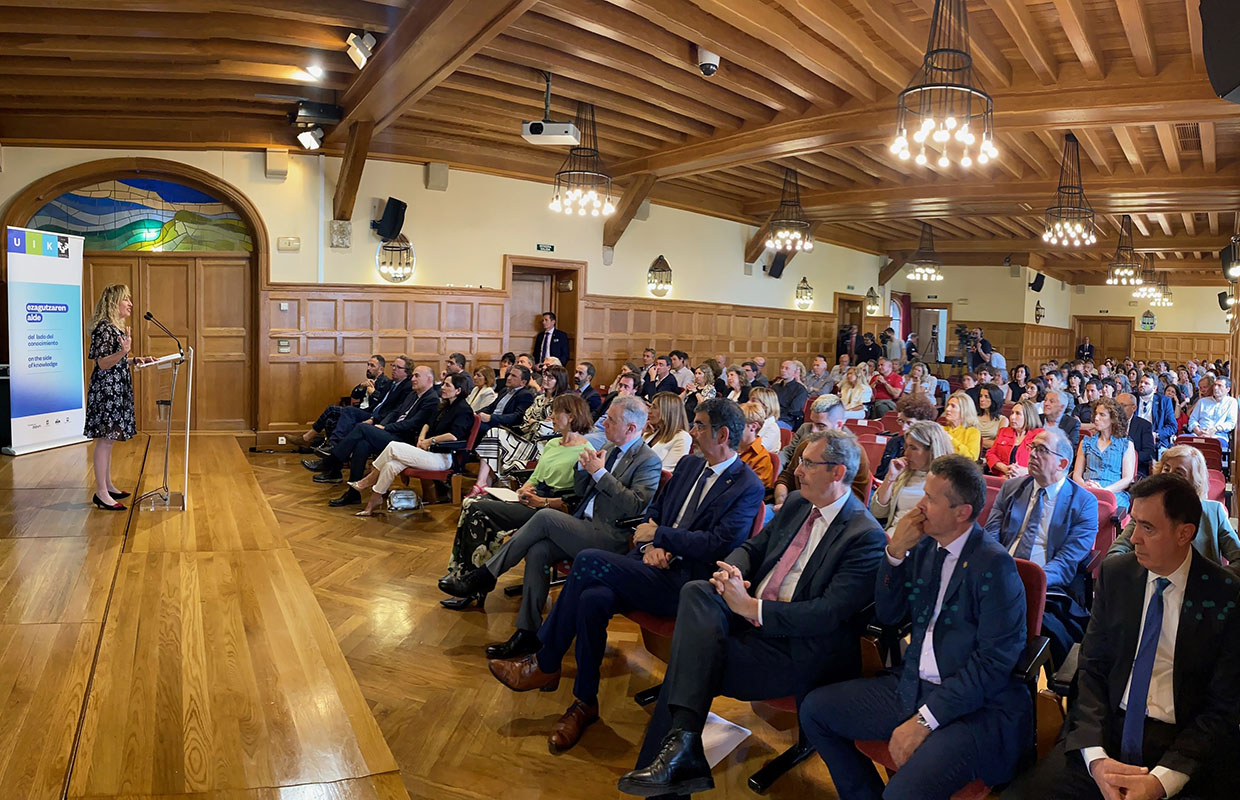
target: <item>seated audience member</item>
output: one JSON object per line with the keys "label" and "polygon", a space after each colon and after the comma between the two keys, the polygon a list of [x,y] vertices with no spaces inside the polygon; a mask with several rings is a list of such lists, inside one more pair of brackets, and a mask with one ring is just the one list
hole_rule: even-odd
{"label": "seated audience member", "polygon": [[896,362],[884,357],[879,359],[877,371],[870,380],[873,402],[870,412],[870,418],[878,419],[888,412],[895,410],[896,402],[903,392],[904,384],[904,377],[893,370]]}
{"label": "seated audience member", "polygon": [[801,698],[815,686],[858,676],[861,667],[856,617],[873,599],[875,576],[885,539],[879,526],[849,489],[862,452],[853,435],[841,430],[826,430],[808,439],[801,468],[802,491],[793,494],[759,535],[743,543],[724,560],[709,581],[690,581],[680,590],[671,654],[656,709],[647,729],[636,768],[619,779],[620,792],[644,796],[705,792],[714,786],[700,736],[715,695],[754,700],[791,696]]}
{"label": "seated audience member", "polygon": [[978,385],[979,381],[977,374],[971,372],[963,375],[960,378],[962,390],[968,392],[973,390]]}
{"label": "seated audience member", "polygon": [[805,376],[804,383],[810,397],[816,397],[822,394],[830,393],[833,387],[833,383],[826,356],[818,353],[814,358],[809,374]]}
{"label": "seated audience member", "polygon": [[845,407],[847,419],[866,419],[868,415],[867,406],[873,396],[873,390],[862,377],[862,369],[855,367],[850,367],[846,373],[843,380],[837,387],[838,394]]}
{"label": "seated audience member", "polygon": [[756,387],[769,387],[770,383],[768,378],[762,372],[755,361],[744,361],[742,365],[751,388]]}
{"label": "seated audience member", "polygon": [[728,391],[722,396],[739,404],[749,401],[750,385],[744,369],[734,365],[726,368],[726,382]]}
{"label": "seated audience member", "polygon": [[[1188,403],[1183,392],[1183,387],[1177,384],[1170,384],[1162,391],[1171,403],[1173,412],[1177,427],[1176,433],[1186,430],[1188,422]],[[1174,437],[1169,441],[1174,442]]]}
{"label": "seated audience member", "polygon": [[1076,696],[1071,702],[1063,734],[1051,753],[1005,791],[1003,797],[1018,800],[1077,800],[1081,798],[1226,798],[1235,796],[1234,758],[1240,743],[1240,614],[1233,613],[1240,598],[1240,585],[1231,573],[1192,549],[1201,514],[1197,491],[1181,477],[1163,472],[1139,482],[1132,489],[1135,553],[1104,559],[1088,629],[1081,646]]}
{"label": "seated audience member", "polygon": [[530,378],[529,368],[521,364],[515,363],[507,369],[504,386],[493,403],[477,414],[482,422],[481,430],[484,434],[492,427],[513,427],[518,425],[534,400],[534,394],[527,388]]}
{"label": "seated audience member", "polygon": [[803,422],[804,408],[808,399],[807,389],[801,381],[806,370],[800,361],[790,360],[782,362],[780,370],[780,378],[771,385],[779,400],[780,411],[777,422],[778,426],[784,429],[795,431]]}
{"label": "seated audience member", "polygon": [[988,382],[982,382],[968,393],[974,401],[978,412],[978,427],[981,434],[981,446],[984,451],[993,447],[999,430],[1009,424],[1009,419],[1002,414],[1003,402],[1003,394],[998,385]]}
{"label": "seated audience member", "polygon": [[[1205,459],[1201,451],[1188,445],[1175,445],[1164,451],[1159,461],[1155,464],[1151,474],[1173,473],[1191,482],[1198,495],[1202,508],[1202,516],[1192,544],[1197,552],[1212,562],[1222,564],[1225,558],[1231,572],[1240,572],[1240,538],[1231,524],[1227,507],[1221,502],[1208,499],[1209,481]],[[1123,531],[1107,551],[1107,558],[1132,552],[1135,522],[1130,519]]]}
{"label": "seated audience member", "polygon": [[1073,412],[1082,425],[1092,424],[1093,404],[1102,396],[1100,382],[1096,379],[1091,378],[1084,385],[1084,402],[1076,406]]}
{"label": "seated audience member", "polygon": [[739,457],[758,477],[765,489],[771,489],[775,486],[776,471],[769,454],[757,434],[765,419],[765,410],[759,403],[751,401],[740,406],[745,423],[737,447]]}
{"label": "seated audience member", "polygon": [[986,465],[991,474],[1009,477],[1022,477],[1027,474],[1031,446],[1035,437],[1042,431],[1041,420],[1031,399],[1026,395],[1014,405],[1009,413],[1009,426],[999,429],[994,445],[986,452]]}
{"label": "seated audience member", "polygon": [[1128,427],[1127,416],[1116,400],[1102,398],[1095,402],[1093,410],[1094,433],[1081,439],[1074,467],[1073,480],[1087,487],[1108,490],[1115,494],[1119,513],[1124,513],[1129,505],[1127,489],[1135,479],[1137,458],[1135,448],[1127,437]]}
{"label": "seated audience member", "polygon": [[938,387],[938,379],[929,373],[928,369],[924,363],[917,361],[911,363],[909,372],[905,379],[903,393],[907,395],[920,393],[925,395],[933,404]]}
{"label": "seated audience member", "polygon": [[1072,449],[1067,437],[1057,428],[1049,427],[1037,433],[1031,450],[1027,477],[1006,481],[994,503],[985,527],[988,534],[1002,545],[1016,558],[1032,561],[1043,568],[1047,582],[1047,595],[1042,632],[1050,639],[1053,664],[1062,664],[1072,644],[1081,640],[1089,617],[1083,563],[1089,555],[1098,532],[1098,502],[1089,491],[1067,479]]}
{"label": "seated audience member", "polygon": [[656,364],[657,354],[655,350],[651,348],[645,348],[642,353],[641,360],[641,369],[638,379],[638,388],[640,389],[646,380],[650,380],[654,377]]}
{"label": "seated audience member", "polygon": [[759,436],[768,452],[778,452],[782,443],[778,420],[781,415],[781,406],[778,396],[774,390],[766,387],[751,387],[750,396],[750,401],[759,403],[765,410],[767,415],[759,432]]}
{"label": "seated audience member", "polygon": [[466,440],[473,426],[474,414],[466,399],[465,387],[468,383],[465,373],[453,373],[445,377],[440,386],[440,404],[413,444],[397,440],[388,443],[375,459],[370,472],[359,480],[350,481],[348,485],[359,494],[367,489],[373,490],[365,509],[355,515],[364,517],[372,516],[385,497],[395,479],[407,468],[432,471],[450,469],[453,455],[447,452],[435,452],[432,446],[442,443]]}
{"label": "seated audience member", "polygon": [[1086,401],[1085,392],[1085,380],[1083,376],[1079,371],[1074,370],[1069,372],[1066,385],[1066,389],[1072,400],[1072,409],[1071,413],[1075,414],[1075,408]]}
{"label": "seated audience member", "polygon": [[[775,485],[774,496],[774,510],[778,511],[780,507],[790,495],[800,489],[801,474],[800,465],[807,444],[815,431],[803,438],[784,465]],[[844,430],[846,419],[842,402],[834,395],[824,395],[819,398],[811,409],[811,423],[822,430]],[[859,464],[852,481],[852,492],[864,503],[868,499],[872,484],[871,471],[865,450],[861,448]]]}
{"label": "seated audience member", "polygon": [[1068,438],[1075,453],[1081,437],[1080,421],[1066,410],[1063,401],[1065,393],[1060,390],[1048,391],[1042,403],[1043,426],[1047,428],[1056,427],[1060,428]]}
{"label": "seated audience member", "polygon": [[596,449],[601,449],[606,443],[605,423],[612,402],[619,396],[637,396],[637,384],[640,379],[640,375],[629,373],[621,373],[614,383],[614,391],[610,393],[603,405],[593,427],[585,438]]}
{"label": "seated audience member", "polygon": [[437,386],[450,375],[458,374],[464,375],[468,388],[466,392],[466,397],[473,389],[473,381],[469,373],[466,369],[466,358],[463,354],[459,353],[451,353],[445,362],[445,367],[440,376]]}
{"label": "seated audience member", "polygon": [[693,385],[693,372],[688,363],[689,359],[688,354],[680,350],[672,350],[669,354],[671,374],[676,380],[681,391]]}
{"label": "seated audience member", "polygon": [[866,331],[862,336],[862,342],[857,348],[857,363],[876,362],[878,358],[883,357],[883,348],[875,339],[874,334]]}
{"label": "seated audience member", "polygon": [[842,382],[849,368],[852,364],[851,356],[846,352],[839,355],[837,359],[837,365],[832,368],[830,372],[830,380],[831,388],[827,393],[837,392],[839,386]]}
{"label": "seated audience member", "polygon": [[1105,378],[1100,381],[1101,398],[1114,399],[1117,389],[1115,381],[1109,378]]}
{"label": "seated audience member", "polygon": [[716,391],[713,371],[709,365],[703,363],[694,370],[693,384],[687,389],[684,399],[685,413],[690,417],[694,416],[696,408],[699,404],[716,396]]}
{"label": "seated audience member", "polygon": [[[393,363],[393,378],[389,379],[383,374],[384,360],[381,355],[374,355],[368,361],[365,380],[353,389],[351,396],[356,402],[356,406],[329,405],[302,436],[303,443],[309,446],[314,444],[319,435],[324,435],[327,442],[337,441],[349,432],[354,424],[370,418],[382,407],[390,408],[397,407],[407,398],[409,390],[409,362],[406,356],[397,357]],[[344,420],[343,429],[340,422],[343,416]],[[339,436],[333,436],[339,428]]]}
{"label": "seated audience member", "polygon": [[467,404],[476,412],[481,412],[497,400],[498,396],[496,390],[496,377],[495,372],[491,367],[483,365],[476,368],[473,374],[474,387],[467,397]]}
{"label": "seated audience member", "polygon": [[1208,391],[1203,390],[1201,398],[1193,409],[1188,422],[1188,432],[1198,436],[1212,436],[1219,441],[1224,452],[1229,452],[1231,435],[1237,424],[1237,400],[1229,396],[1230,380],[1224,376],[1218,376],[1211,384]]}
{"label": "seated audience member", "polygon": [[724,366],[715,357],[704,359],[702,364],[710,369],[710,372],[713,377],[713,386],[715,390],[714,396],[719,397],[726,395],[728,388],[727,383],[724,377]]}
{"label": "seated audience member", "polygon": [[1157,456],[1157,449],[1151,425],[1148,421],[1135,415],[1137,404],[1136,398],[1130,393],[1121,393],[1115,398],[1123,409],[1128,421],[1128,438],[1132,442],[1137,454],[1137,479],[1148,476],[1153,463]]}
{"label": "seated audience member", "polygon": [[478,569],[441,581],[440,590],[462,599],[492,591],[498,578],[524,560],[523,594],[514,634],[506,642],[490,644],[486,650],[488,658],[505,659],[536,652],[540,646],[537,634],[550,587],[552,565],[557,561],[573,558],[583,550],[594,548],[619,553],[627,551],[630,529],[618,527],[617,523],[645,513],[658,486],[662,469],[658,457],[641,439],[647,416],[646,406],[639,398],[624,396],[614,400],[606,423],[609,446],[600,451],[588,449],[581,452],[574,476],[574,492],[581,500],[573,515],[551,509],[539,510]]}
{"label": "seated audience member", "polygon": [[[330,454],[316,462],[302,461],[304,467],[318,473],[314,477],[315,483],[339,483],[343,480],[342,468],[345,463],[350,464],[350,480],[358,480],[365,474],[367,461],[379,453],[393,440],[413,444],[424,426],[431,420],[439,405],[440,393],[434,386],[434,376],[429,367],[419,366],[413,370],[410,395],[401,407],[392,409],[392,413],[357,424],[347,435],[334,445]],[[336,507],[360,503],[360,494],[350,487],[340,498],[330,501],[329,505]]]}
{"label": "seated audience member", "polygon": [[[640,386],[641,382],[640,374],[642,369],[630,361],[622,365],[616,378],[613,382],[608,393],[602,400],[598,409],[592,412],[593,419],[598,420],[604,416],[611,402],[620,393],[618,389],[621,379],[626,375],[631,377],[630,385]],[[636,392],[627,392],[631,394]]]}
{"label": "seated audience member", "polygon": [[497,384],[506,379],[509,368],[516,362],[516,355],[510,351],[504,353],[501,357],[499,363],[499,369],[496,378]]}
{"label": "seated audience member", "polygon": [[591,385],[595,375],[595,367],[591,362],[583,361],[577,364],[573,376],[574,391],[586,401],[592,415],[601,407],[602,398],[598,391]]}
{"label": "seated audience member", "polygon": [[981,437],[976,409],[971,398],[963,391],[956,391],[947,399],[943,413],[945,430],[953,442],[956,452],[976,462],[980,456]]}
{"label": "seated audience member", "polygon": [[683,456],[687,455],[692,446],[684,405],[679,395],[669,392],[661,392],[652,399],[648,413],[643,439],[659,459],[663,470],[673,471]]}
{"label": "seated audience member", "polygon": [[679,395],[680,387],[675,376],[671,374],[670,358],[666,356],[659,356],[655,359],[653,376],[645,380],[640,391],[640,396],[649,403],[655,395],[661,392],[669,392]]}
{"label": "seated audience member", "polygon": [[[934,460],[919,507],[902,518],[880,563],[875,598],[876,616],[881,623],[895,625],[912,618],[911,638],[901,668],[890,673],[816,688],[799,707],[800,727],[829,770],[840,798],[945,799],[977,778],[990,785],[1009,781],[1029,743],[1032,705],[1029,691],[1012,673],[1026,645],[1026,606],[1024,588],[1013,559],[975,522],[987,496],[985,483],[976,463],[956,453]],[[889,740],[889,750],[898,768],[885,787],[872,761],[855,747],[855,740]]]}
{"label": "seated audience member", "polygon": [[875,476],[881,480],[886,478],[890,461],[903,455],[904,451],[904,442],[903,435],[915,421],[935,421],[938,416],[938,410],[931,399],[922,393],[903,395],[896,404],[898,432],[889,432],[880,463],[874,471]]}
{"label": "seated audience member", "polygon": [[872,494],[869,507],[876,519],[883,521],[886,533],[890,538],[903,516],[916,507],[924,494],[925,483],[932,460],[954,452],[953,444],[940,425],[932,421],[913,422],[904,432],[903,439],[905,448],[902,456],[891,460],[887,476]]}
{"label": "seated audience member", "polygon": [[605,654],[608,622],[614,614],[637,609],[664,617],[675,616],[682,587],[690,581],[709,578],[719,562],[747,539],[764,493],[758,481],[737,456],[735,443],[743,426],[736,403],[713,398],[699,405],[693,427],[694,442],[702,455],[686,456],[649,508],[648,521],[638,526],[633,536],[635,548],[626,555],[598,549],[583,550],[574,560],[573,568],[552,610],[538,632],[540,646],[535,653],[512,659],[490,661],[490,672],[504,685],[516,691],[554,690],[559,682],[562,660],[575,642],[576,668],[572,704],[553,726],[548,745],[554,753],[573,747],[599,715],[600,668]]}
{"label": "seated audience member", "polygon": [[781,467],[789,462],[796,451],[810,434],[834,426],[830,425],[827,413],[830,408],[839,404],[839,397],[833,395],[827,400],[820,400],[826,395],[820,395],[811,405],[809,415],[806,420],[794,433],[789,443],[779,451]]}
{"label": "seated audience member", "polygon": [[551,404],[555,397],[568,392],[568,372],[562,367],[553,365],[545,368],[542,375],[542,391],[534,397],[521,419],[519,426],[504,428],[493,427],[477,443],[474,450],[480,461],[477,483],[469,496],[481,495],[490,484],[493,474],[505,474],[511,470],[523,468],[527,462],[538,458],[544,443],[541,438],[547,431],[543,429],[549,418]]}
{"label": "seated audience member", "polygon": [[759,385],[769,386],[770,384],[769,380],[765,377],[766,361],[764,356],[758,355],[753,357],[753,362],[756,367],[756,375],[761,378]]}
{"label": "seated audience member", "polygon": [[[531,475],[517,491],[518,501],[509,502],[486,496],[475,497],[464,501],[458,523],[446,579],[460,576],[465,572],[478,568],[491,558],[512,532],[530,520],[536,511],[545,508],[571,513],[575,510],[574,469],[582,452],[593,447],[584,436],[592,427],[588,407],[582,397],[572,394],[561,394],[552,401],[550,417],[554,430],[559,436],[548,441]],[[443,599],[440,604],[447,608],[462,609],[476,602],[480,608],[484,604],[486,591],[470,597]]]}
{"label": "seated audience member", "polygon": [[1061,405],[1065,408],[1065,413],[1071,415],[1072,408],[1074,407],[1071,396],[1066,390],[1064,380],[1060,372],[1056,371],[1052,371],[1046,376],[1047,390],[1048,393],[1053,392],[1060,396]]}

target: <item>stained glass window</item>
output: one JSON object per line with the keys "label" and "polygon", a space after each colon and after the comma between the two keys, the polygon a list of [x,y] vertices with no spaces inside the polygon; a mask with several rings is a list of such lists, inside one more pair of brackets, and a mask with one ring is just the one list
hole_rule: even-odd
{"label": "stained glass window", "polygon": [[27,224],[29,228],[85,236],[85,250],[174,252],[179,251],[252,252],[253,243],[246,225],[238,213],[229,205],[199,190],[167,180],[140,178],[122,178],[79,188],[63,194],[42,207]]}

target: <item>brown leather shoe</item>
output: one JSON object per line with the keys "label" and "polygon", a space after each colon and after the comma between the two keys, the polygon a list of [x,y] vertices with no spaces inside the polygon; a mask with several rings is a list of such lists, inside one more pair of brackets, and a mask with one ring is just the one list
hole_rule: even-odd
{"label": "brown leather shoe", "polygon": [[588,706],[576,699],[556,723],[548,740],[549,749],[553,753],[561,752],[572,748],[580,739],[587,727],[597,721],[599,717],[597,706]]}
{"label": "brown leather shoe", "polygon": [[560,671],[549,673],[544,672],[539,668],[535,654],[529,654],[516,659],[494,660],[489,661],[489,669],[494,677],[513,691],[522,692],[537,689],[545,692],[556,691],[561,675]]}

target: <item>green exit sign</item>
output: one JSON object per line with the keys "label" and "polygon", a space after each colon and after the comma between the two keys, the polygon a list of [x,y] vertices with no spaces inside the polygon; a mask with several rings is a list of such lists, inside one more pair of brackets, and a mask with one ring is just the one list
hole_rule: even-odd
{"label": "green exit sign", "polygon": [[536,245],[536,250],[540,252],[554,252],[554,244],[546,244],[540,243]]}

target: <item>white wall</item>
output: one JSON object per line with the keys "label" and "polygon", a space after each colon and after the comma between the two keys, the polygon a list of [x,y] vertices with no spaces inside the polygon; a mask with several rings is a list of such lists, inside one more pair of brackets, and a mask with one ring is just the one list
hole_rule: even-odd
{"label": "white wall", "polygon": [[1153,309],[1147,300],[1133,301],[1131,287],[1087,286],[1083,295],[1073,292],[1072,313],[1079,315],[1093,315],[1130,316],[1139,318],[1147,309],[1152,310],[1156,318],[1156,331],[1207,333],[1228,333],[1229,327],[1217,302],[1217,295],[1221,288],[1201,287],[1172,287],[1174,306]]}
{"label": "white wall", "polygon": [[[796,258],[780,280],[768,278],[756,267],[752,276],[744,276],[743,251],[753,227],[654,205],[647,221],[634,220],[617,246],[612,266],[602,265],[602,219],[565,218],[547,210],[551,190],[545,184],[452,170],[446,193],[426,190],[423,166],[370,160],[364,171],[353,216],[353,247],[344,250],[326,247],[327,229],[340,159],[292,153],[286,179],[266,179],[263,153],[223,152],[108,150],[8,147],[5,153],[5,171],[0,174],[0,207],[33,181],[69,166],[98,159],[138,155],[181,161],[222,177],[248,196],[262,213],[271,241],[271,277],[272,282],[370,284],[383,283],[373,267],[377,237],[368,229],[374,201],[393,196],[408,202],[404,231],[416,249],[417,261],[413,281],[422,286],[500,286],[504,254],[543,256],[588,262],[586,284],[588,293],[646,298],[645,271],[660,253],[670,262],[674,276],[673,298],[792,309],[796,284],[804,274],[815,289],[815,309],[831,311],[834,291],[863,295],[876,281],[883,258],[824,244]],[[300,250],[292,253],[275,251],[277,237],[299,236]],[[554,253],[538,252],[537,244],[554,245]]]}

